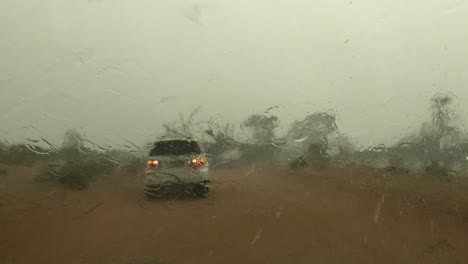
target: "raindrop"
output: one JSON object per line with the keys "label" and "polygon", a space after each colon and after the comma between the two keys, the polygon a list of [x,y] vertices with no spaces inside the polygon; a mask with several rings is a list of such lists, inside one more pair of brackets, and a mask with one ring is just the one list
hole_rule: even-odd
{"label": "raindrop", "polygon": [[380,219],[382,206],[383,206],[385,197],[384,194],[382,194],[379,200],[374,213],[374,224],[377,224],[379,220]]}
{"label": "raindrop", "polygon": [[39,148],[36,146],[35,146],[27,143],[23,145],[30,151],[36,154],[41,155],[49,155],[50,153],[50,151],[43,150]]}
{"label": "raindrop", "polygon": [[285,206],[281,205],[278,210],[275,214],[276,218],[278,218],[282,215],[284,208],[284,207]]}
{"label": "raindrop", "polygon": [[41,140],[34,139],[26,138],[26,140],[32,143],[39,143],[40,141]]}
{"label": "raindrop", "polygon": [[261,236],[263,232],[263,229],[260,227],[257,232],[256,234],[252,240],[250,244],[250,247],[253,248],[258,240]]}
{"label": "raindrop", "polygon": [[294,140],[294,142],[301,143],[307,139],[309,137],[307,136],[303,138],[301,138]]}

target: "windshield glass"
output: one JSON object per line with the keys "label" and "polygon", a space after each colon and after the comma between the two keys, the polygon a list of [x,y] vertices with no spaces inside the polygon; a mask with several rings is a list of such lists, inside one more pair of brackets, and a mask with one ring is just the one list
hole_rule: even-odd
{"label": "windshield glass", "polygon": [[200,154],[201,152],[199,145],[195,141],[176,140],[172,141],[166,141],[158,142],[154,144],[154,148],[150,152],[150,156],[166,156],[181,155],[185,155]]}
{"label": "windshield glass", "polygon": [[0,264],[295,264],[322,263],[395,264],[468,264],[468,0],[0,0]]}

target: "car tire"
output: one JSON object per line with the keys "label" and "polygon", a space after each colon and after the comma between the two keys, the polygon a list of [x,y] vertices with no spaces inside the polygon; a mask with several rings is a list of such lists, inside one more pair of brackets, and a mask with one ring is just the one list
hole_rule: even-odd
{"label": "car tire", "polygon": [[164,196],[164,189],[162,186],[158,185],[150,185],[145,187],[145,194],[148,199],[161,198],[165,197]]}
{"label": "car tire", "polygon": [[196,184],[198,185],[195,185],[193,190],[196,196],[201,198],[205,198],[208,197],[209,191],[209,187],[206,186],[201,184]]}

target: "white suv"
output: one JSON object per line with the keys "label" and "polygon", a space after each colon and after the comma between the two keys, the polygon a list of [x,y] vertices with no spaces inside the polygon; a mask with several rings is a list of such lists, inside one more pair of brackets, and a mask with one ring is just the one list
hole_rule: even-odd
{"label": "white suv", "polygon": [[155,142],[154,146],[150,151],[148,157],[144,180],[145,188],[145,192],[148,198],[157,197],[165,197],[172,194],[185,193],[195,197],[207,197],[209,190],[209,164],[203,151],[198,142],[190,139],[176,139],[174,140],[167,140]]}

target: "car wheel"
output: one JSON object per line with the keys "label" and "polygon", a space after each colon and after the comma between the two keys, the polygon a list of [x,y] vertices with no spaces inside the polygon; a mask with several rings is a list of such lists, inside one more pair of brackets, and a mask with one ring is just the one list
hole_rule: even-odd
{"label": "car wheel", "polygon": [[145,194],[148,199],[159,198],[165,197],[164,196],[164,188],[160,185],[150,185],[145,187]]}
{"label": "car wheel", "polygon": [[194,192],[197,197],[208,197],[209,191],[209,187],[206,186],[201,184],[198,184],[194,186]]}

